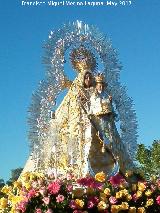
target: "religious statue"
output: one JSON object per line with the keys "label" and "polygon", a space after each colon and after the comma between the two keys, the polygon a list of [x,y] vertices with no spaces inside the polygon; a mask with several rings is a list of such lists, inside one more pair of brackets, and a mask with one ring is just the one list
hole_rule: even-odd
{"label": "religious statue", "polygon": [[114,123],[114,114],[112,104],[111,96],[107,96],[103,88],[105,83],[102,75],[94,76],[94,71],[90,68],[96,67],[94,60],[90,60],[92,55],[87,49],[81,46],[77,49],[74,49],[71,54],[74,59],[74,65],[78,72],[78,76],[72,84],[67,94],[59,107],[55,113],[55,118],[59,128],[58,132],[58,144],[54,146],[58,148],[57,152],[55,148],[53,156],[54,156],[58,153],[57,157],[53,159],[50,165],[54,166],[56,158],[57,173],[63,173],[72,170],[79,176],[84,176],[88,174],[94,175],[97,171],[102,171],[109,175],[115,174],[119,172],[118,156],[114,156],[111,148],[114,141],[113,137],[117,138],[118,136],[114,134],[117,133]]}
{"label": "religious statue", "polygon": [[[123,173],[128,169],[133,167],[133,153],[135,136],[133,132],[136,128],[134,118],[128,120],[127,116],[134,117],[134,113],[130,109],[130,102],[123,89],[118,82],[117,75],[119,68],[114,51],[109,43],[108,43],[92,29],[78,21],[73,24],[72,33],[68,34],[69,26],[64,28],[62,38],[60,33],[50,35],[50,39],[46,46],[47,52],[45,59],[47,66],[47,80],[41,83],[38,92],[34,94],[33,101],[30,111],[30,126],[31,124],[30,138],[32,142],[32,150],[34,169],[43,172],[54,171],[55,175],[63,176],[72,170],[77,177],[83,177],[89,174],[94,175],[98,172],[102,171],[108,176],[114,175],[120,171]],[[70,81],[64,72],[65,54],[67,48],[70,48],[69,53],[69,58],[73,69],[78,73],[74,80]],[[53,113],[51,118],[49,114],[56,103],[56,95],[62,93],[60,92],[67,88],[67,93],[60,104]],[[104,66],[103,72],[99,73],[96,71],[100,60],[103,62]],[[117,113],[120,119],[120,132],[117,130],[116,123]]]}

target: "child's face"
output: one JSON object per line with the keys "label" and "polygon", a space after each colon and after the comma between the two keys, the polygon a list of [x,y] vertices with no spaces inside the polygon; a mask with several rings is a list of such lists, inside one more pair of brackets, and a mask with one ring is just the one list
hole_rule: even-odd
{"label": "child's face", "polygon": [[103,83],[96,83],[96,89],[100,92],[104,91],[103,90]]}

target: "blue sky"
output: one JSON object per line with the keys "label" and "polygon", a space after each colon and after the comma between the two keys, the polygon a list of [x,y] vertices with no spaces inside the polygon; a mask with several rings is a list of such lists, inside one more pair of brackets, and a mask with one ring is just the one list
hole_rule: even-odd
{"label": "blue sky", "polygon": [[154,139],[160,139],[159,123],[160,119],[160,112],[159,114],[160,105],[160,16],[159,10],[160,6],[159,0],[136,0],[132,0],[131,6],[114,6],[92,7],[88,6],[84,7],[50,7],[46,5],[25,7],[21,5],[22,0],[6,1],[2,0],[0,4],[0,98],[0,177],[6,180],[9,178],[10,170],[24,165],[29,153],[29,149],[27,135],[27,111],[31,101],[32,92],[36,90],[39,81],[44,78],[44,66],[41,64],[43,52],[42,46],[44,41],[48,39],[48,35],[50,31],[61,27],[63,23],[70,21],[81,20],[89,24],[95,25],[112,40],[113,46],[118,50],[119,58],[123,65],[123,69],[121,72],[121,83],[127,86],[129,96],[133,98],[137,115],[139,127],[138,132],[139,136],[138,143],[144,143],[149,146]]}

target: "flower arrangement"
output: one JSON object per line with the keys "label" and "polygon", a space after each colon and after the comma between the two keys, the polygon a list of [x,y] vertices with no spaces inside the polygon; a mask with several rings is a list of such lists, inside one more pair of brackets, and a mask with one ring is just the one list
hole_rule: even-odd
{"label": "flower arrangement", "polygon": [[[83,213],[96,212],[107,213],[130,212],[128,213],[160,212],[160,179],[155,179],[149,182],[137,180],[136,182],[130,181],[118,174],[109,178],[108,180],[103,172],[98,173],[93,177],[88,176],[84,178],[77,179],[72,175],[67,174],[67,177],[59,179],[54,178],[53,175],[48,176],[38,173],[31,173],[27,172],[20,177],[12,186],[5,185],[1,190],[3,196],[0,200],[0,212],[3,213],[63,213]],[[125,175],[128,176],[129,172]]]}

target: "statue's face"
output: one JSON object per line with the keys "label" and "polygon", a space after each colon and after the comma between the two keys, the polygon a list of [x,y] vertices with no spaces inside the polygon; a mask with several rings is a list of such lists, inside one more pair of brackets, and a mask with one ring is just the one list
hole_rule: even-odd
{"label": "statue's face", "polygon": [[78,73],[79,72],[83,72],[83,71],[88,69],[89,67],[88,68],[88,63],[84,60],[80,61],[78,61],[76,65]]}
{"label": "statue's face", "polygon": [[86,73],[86,75],[84,77],[84,83],[86,87],[90,87],[92,84],[92,75],[90,73]]}

